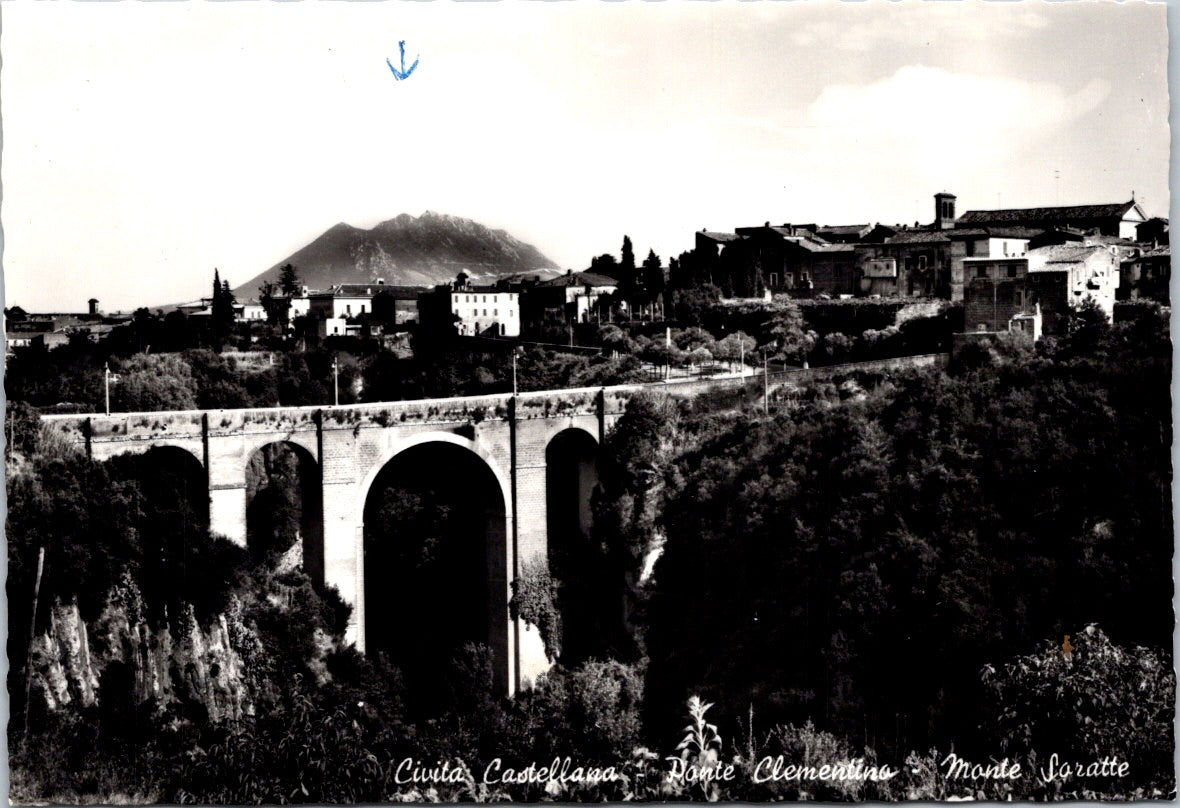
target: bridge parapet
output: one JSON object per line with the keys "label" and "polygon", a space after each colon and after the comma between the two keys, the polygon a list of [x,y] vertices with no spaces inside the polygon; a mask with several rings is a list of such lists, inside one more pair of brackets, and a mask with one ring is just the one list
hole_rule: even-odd
{"label": "bridge parapet", "polygon": [[323,408],[323,425],[325,430],[344,428],[392,427],[400,425],[427,424],[454,424],[477,423],[484,421],[504,421],[508,419],[510,395],[506,394],[484,396],[387,402]]}
{"label": "bridge parapet", "polygon": [[572,416],[596,416],[598,412],[598,401],[602,388],[581,388],[565,390],[528,392],[517,395],[516,416],[518,420],[528,420],[540,418],[550,418]]}
{"label": "bridge parapet", "polygon": [[89,440],[100,440],[104,442],[132,442],[156,440],[163,436],[171,438],[201,438],[203,427],[203,411],[166,411],[145,413],[115,413],[108,415],[42,415],[43,426],[72,444],[83,445]]}

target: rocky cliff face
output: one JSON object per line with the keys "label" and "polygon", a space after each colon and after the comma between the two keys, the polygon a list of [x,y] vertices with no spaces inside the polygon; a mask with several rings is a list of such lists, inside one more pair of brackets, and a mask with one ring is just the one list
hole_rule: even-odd
{"label": "rocky cliff face", "polygon": [[[120,694],[138,703],[153,700],[161,704],[177,701],[204,705],[212,721],[235,719],[252,713],[254,684],[242,659],[244,649],[248,653],[252,635],[233,608],[203,629],[189,611],[180,622],[184,629],[175,634],[167,628],[152,628],[147,624],[138,590],[129,579],[113,591],[100,617],[88,625],[82,618],[76,603],[55,603],[50,610],[48,629],[34,639],[31,650],[33,698],[41,697],[51,711],[73,705],[87,708],[101,700],[105,687],[118,687],[121,681],[133,680],[134,694]],[[118,669],[132,674],[128,677],[103,676]]]}

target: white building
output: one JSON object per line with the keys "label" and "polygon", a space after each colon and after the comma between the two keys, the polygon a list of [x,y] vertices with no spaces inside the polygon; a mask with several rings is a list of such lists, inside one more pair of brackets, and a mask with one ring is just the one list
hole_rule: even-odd
{"label": "white building", "polygon": [[451,311],[458,319],[456,323],[457,334],[468,336],[486,334],[515,337],[520,335],[520,318],[519,293],[498,290],[493,287],[476,287],[465,284],[460,287],[457,283],[451,291]]}
{"label": "white building", "polygon": [[372,300],[375,293],[380,291],[381,284],[337,284],[325,291],[311,293],[308,297],[310,311],[320,313],[327,319],[336,318],[349,319],[371,313],[372,309]]}

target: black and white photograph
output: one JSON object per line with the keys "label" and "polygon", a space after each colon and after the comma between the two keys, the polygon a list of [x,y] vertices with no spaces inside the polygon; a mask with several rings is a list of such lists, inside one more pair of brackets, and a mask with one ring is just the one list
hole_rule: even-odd
{"label": "black and white photograph", "polygon": [[8,800],[23,805],[558,802],[1170,801],[1176,799],[1170,193],[1169,7],[1166,3],[829,0],[122,2],[4,0],[0,5],[0,217],[3,271]]}

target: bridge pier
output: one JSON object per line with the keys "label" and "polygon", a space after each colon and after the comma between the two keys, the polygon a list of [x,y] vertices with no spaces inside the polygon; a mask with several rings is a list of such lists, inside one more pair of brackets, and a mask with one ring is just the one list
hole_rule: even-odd
{"label": "bridge pier", "polygon": [[247,543],[246,516],[246,487],[243,479],[242,484],[210,484],[209,497],[209,528],[212,533],[221,535],[241,546],[245,547]]}
{"label": "bridge pier", "polygon": [[365,630],[364,554],[363,523],[354,506],[358,486],[345,484],[324,484],[323,489],[323,566],[325,585],[335,587],[343,601],[353,607],[345,635],[345,641],[354,644],[359,651],[365,652]]}

